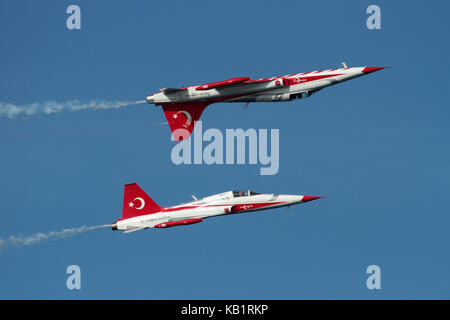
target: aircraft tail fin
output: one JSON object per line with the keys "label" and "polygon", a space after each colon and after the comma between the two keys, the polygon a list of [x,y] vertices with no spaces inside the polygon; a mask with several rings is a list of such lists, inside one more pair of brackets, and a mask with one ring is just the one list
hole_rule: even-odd
{"label": "aircraft tail fin", "polygon": [[199,119],[203,111],[211,102],[198,101],[200,102],[179,103],[181,104],[162,105],[162,107],[167,120],[173,135],[175,141],[187,140],[193,130],[196,123]]}
{"label": "aircraft tail fin", "polygon": [[132,217],[150,214],[159,212],[163,209],[151,199],[135,182],[131,184],[126,184],[124,187],[124,197],[123,204],[122,219],[132,218]]}

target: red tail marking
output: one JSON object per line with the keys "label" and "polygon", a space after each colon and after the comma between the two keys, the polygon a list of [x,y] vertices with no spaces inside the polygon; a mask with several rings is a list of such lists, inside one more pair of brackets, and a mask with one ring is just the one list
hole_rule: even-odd
{"label": "red tail marking", "polygon": [[[198,121],[203,111],[212,101],[207,102],[202,101],[196,102],[182,103],[174,105],[163,105],[162,107],[169,125],[176,141],[182,140],[186,140],[190,135],[194,128],[196,121]],[[174,131],[179,130],[176,132]]]}
{"label": "red tail marking", "polygon": [[122,219],[126,219],[138,216],[150,214],[159,212],[163,209],[153,201],[136,183],[124,185],[124,195],[123,206]]}

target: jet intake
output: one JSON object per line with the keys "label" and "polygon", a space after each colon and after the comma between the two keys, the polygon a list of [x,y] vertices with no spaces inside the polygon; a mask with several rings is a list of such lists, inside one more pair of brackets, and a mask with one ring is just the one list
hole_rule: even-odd
{"label": "jet intake", "polygon": [[227,214],[233,213],[233,210],[234,206],[228,206],[224,208],[224,213]]}
{"label": "jet intake", "polygon": [[305,92],[306,97],[308,97],[312,95],[314,93],[315,93],[321,89],[316,89],[318,90],[310,90]]}

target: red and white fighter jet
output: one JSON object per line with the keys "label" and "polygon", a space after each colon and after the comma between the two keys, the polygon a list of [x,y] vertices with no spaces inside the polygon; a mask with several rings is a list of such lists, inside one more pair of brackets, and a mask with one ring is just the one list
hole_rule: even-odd
{"label": "red and white fighter jet", "polygon": [[253,102],[268,102],[289,101],[302,98],[304,96],[308,97],[313,93],[318,91],[325,87],[371,73],[386,68],[384,67],[347,67],[343,62],[343,68],[316,71],[252,80],[248,77],[239,77],[217,82],[179,88],[162,88],[160,92],[147,96],[147,103],[162,107],[173,134],[178,129],[183,129],[174,134],[174,140],[180,140],[187,139],[193,130],[203,111],[209,104],[220,102],[244,102],[248,103]]}
{"label": "red and white fighter jet", "polygon": [[122,218],[111,224],[112,230],[122,230],[127,233],[149,228],[165,228],[202,222],[206,218],[224,215],[276,208],[298,204],[321,198],[315,196],[264,194],[251,191],[230,191],[206,197],[202,199],[198,199],[193,196],[194,201],[187,203],[171,207],[162,207],[155,203],[136,183],[125,185]]}

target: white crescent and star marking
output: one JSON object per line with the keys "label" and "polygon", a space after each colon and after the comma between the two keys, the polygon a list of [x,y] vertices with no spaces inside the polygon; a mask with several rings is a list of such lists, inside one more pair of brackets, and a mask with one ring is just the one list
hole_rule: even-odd
{"label": "white crescent and star marking", "polygon": [[176,113],[172,115],[173,119],[177,119],[178,117],[178,113],[180,113],[184,114],[186,118],[186,123],[182,126],[186,127],[190,126],[192,122],[192,117],[190,113],[188,111],[184,110],[181,110]]}
{"label": "white crescent and star marking", "polygon": [[135,209],[140,210],[144,208],[145,204],[145,203],[144,199],[140,197],[136,197],[133,201],[128,203],[129,207],[134,207],[134,201],[139,200],[141,202],[140,206],[135,208]]}

